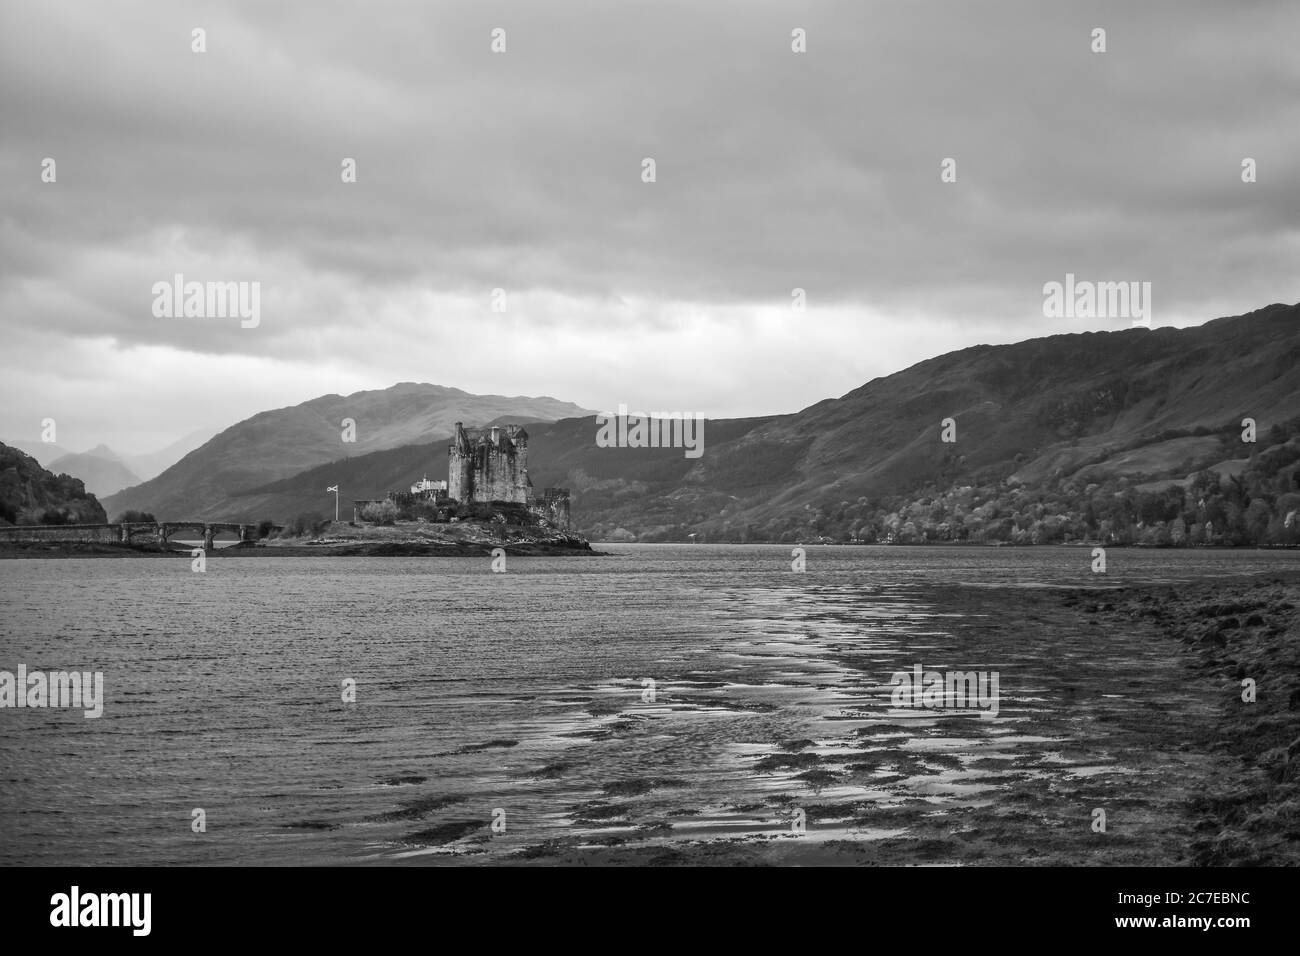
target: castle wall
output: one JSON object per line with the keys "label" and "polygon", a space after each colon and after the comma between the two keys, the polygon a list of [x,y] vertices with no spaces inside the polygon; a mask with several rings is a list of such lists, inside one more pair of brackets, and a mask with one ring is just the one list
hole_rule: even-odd
{"label": "castle wall", "polygon": [[568,489],[556,488],[547,488],[540,499],[536,499],[530,504],[530,509],[535,515],[556,527],[567,530],[570,526],[570,497]]}

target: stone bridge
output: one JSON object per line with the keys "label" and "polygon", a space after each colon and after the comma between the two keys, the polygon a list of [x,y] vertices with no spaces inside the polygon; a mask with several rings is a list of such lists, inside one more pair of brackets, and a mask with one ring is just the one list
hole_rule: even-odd
{"label": "stone bridge", "polygon": [[[22,525],[0,528],[0,542],[86,542],[109,543],[150,543],[163,547],[174,537],[202,539],[204,550],[213,550],[215,537],[224,532],[234,533],[240,542],[254,542],[257,538],[258,524],[194,521],[155,522],[97,524],[39,525]],[[273,526],[272,531],[279,531],[281,526]]]}

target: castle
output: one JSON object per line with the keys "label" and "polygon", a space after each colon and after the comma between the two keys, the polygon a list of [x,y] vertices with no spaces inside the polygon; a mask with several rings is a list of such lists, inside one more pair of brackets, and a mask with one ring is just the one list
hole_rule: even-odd
{"label": "castle", "polygon": [[466,430],[458,421],[448,451],[448,480],[432,481],[426,477],[411,486],[410,492],[389,492],[386,499],[354,499],[354,521],[362,521],[367,508],[391,501],[408,520],[412,513],[425,513],[431,521],[454,521],[455,505],[506,503],[520,505],[542,522],[564,529],[570,527],[570,498],[568,488],[546,488],[541,497],[535,497],[527,466],[528,434],[521,426],[511,425]]}
{"label": "castle", "polygon": [[528,436],[523,426],[509,425],[467,431],[458,421],[448,451],[448,496],[462,504],[474,502],[486,503],[503,501],[525,505],[536,515],[562,528],[568,528],[570,521],[569,490],[554,488],[545,489],[541,498],[535,497],[527,466]]}

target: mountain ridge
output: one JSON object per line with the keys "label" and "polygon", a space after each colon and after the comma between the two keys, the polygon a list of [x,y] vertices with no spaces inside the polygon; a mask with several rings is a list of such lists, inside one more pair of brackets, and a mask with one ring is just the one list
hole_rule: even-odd
{"label": "mountain ridge", "polygon": [[[688,460],[681,449],[597,448],[595,419],[585,416],[528,424],[533,486],[571,488],[575,525],[594,539],[625,534],[640,540],[929,540],[981,540],[990,533],[1015,542],[1038,533],[1036,522],[1070,540],[1111,533],[1095,515],[1124,494],[1131,512],[1148,495],[1174,495],[1202,471],[1224,482],[1249,473],[1265,484],[1294,478],[1287,456],[1300,449],[1300,428],[1288,424],[1300,414],[1300,305],[1273,304],[1242,316],[1219,318],[1194,327],[1060,333],[1017,343],[975,345],[933,357],[792,413],[705,421],[703,457]],[[374,498],[426,475],[445,477],[444,434],[425,432],[436,440],[397,445],[373,460],[364,451],[238,486],[224,503],[229,518],[284,517],[293,510],[325,510],[323,487],[341,483],[346,497]],[[1281,536],[1289,487],[1269,491],[1269,515],[1255,511],[1256,533]],[[1261,439],[1248,447],[1234,438],[1244,417],[1255,417]],[[1244,493],[1229,503],[1241,529],[1251,500]],[[1151,524],[1123,514],[1113,520],[1144,534]],[[1033,519],[1015,502],[1026,494],[1049,498],[1030,507]],[[1204,524],[1184,505],[1180,520],[1187,529]],[[943,442],[944,420],[953,419],[955,442]],[[1209,540],[1217,542],[1220,525],[1209,519]],[[929,511],[919,520],[911,512],[921,500]],[[1255,474],[1256,459],[1270,472]]]}
{"label": "mountain ridge", "polygon": [[456,420],[484,424],[501,420],[547,420],[587,411],[579,406],[545,396],[476,396],[455,387],[408,382],[381,389],[360,390],[349,395],[327,394],[293,405],[259,412],[219,432],[155,478],[109,496],[104,503],[114,514],[129,509],[149,511],[161,519],[230,519],[231,514],[253,517],[243,511],[232,511],[231,501],[239,494],[342,457],[353,457],[451,433]]}

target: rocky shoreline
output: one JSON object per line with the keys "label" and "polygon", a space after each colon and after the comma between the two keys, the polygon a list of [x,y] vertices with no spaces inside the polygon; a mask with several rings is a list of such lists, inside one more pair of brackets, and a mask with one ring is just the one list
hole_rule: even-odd
{"label": "rocky shoreline", "polygon": [[[553,528],[488,525],[471,522],[443,525],[354,526],[340,521],[319,534],[292,538],[273,538],[220,547],[208,552],[208,558],[405,556],[426,557],[486,556],[501,548],[510,556],[601,555],[584,538]],[[181,545],[132,544],[48,541],[0,544],[0,558],[170,557],[187,556],[192,548]]]}
{"label": "rocky shoreline", "polygon": [[1186,743],[1194,748],[1227,755],[1239,764],[1239,770],[1207,780],[1189,804],[1197,835],[1191,846],[1191,864],[1210,866],[1239,865],[1264,866],[1300,864],[1300,610],[1300,579],[1266,574],[1242,582],[1120,588],[1100,601],[1080,599],[1083,610],[1105,620],[1149,621],[1165,639],[1183,644],[1186,666],[1219,686],[1219,719],[1205,732],[1191,735]]}
{"label": "rocky shoreline", "polygon": [[[592,549],[589,543],[581,539],[572,539],[572,543],[556,542],[539,542],[442,544],[413,542],[361,542],[338,545],[286,545],[263,547],[250,544],[234,545],[208,552],[208,559],[280,557],[489,557],[495,548],[502,548],[508,556],[600,556],[606,553]],[[189,549],[161,549],[149,546],[70,542],[44,542],[0,546],[0,559],[143,558],[166,558],[189,557]]]}

